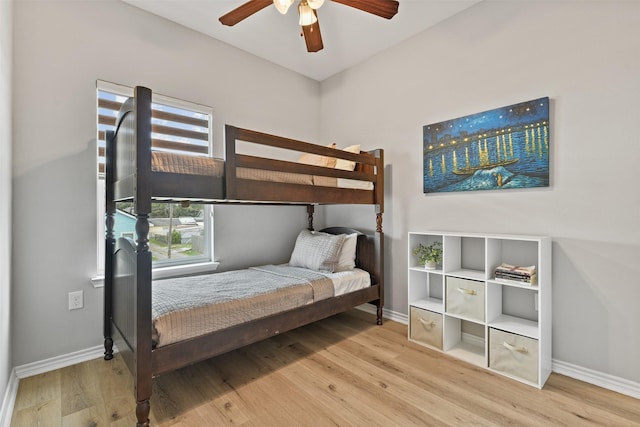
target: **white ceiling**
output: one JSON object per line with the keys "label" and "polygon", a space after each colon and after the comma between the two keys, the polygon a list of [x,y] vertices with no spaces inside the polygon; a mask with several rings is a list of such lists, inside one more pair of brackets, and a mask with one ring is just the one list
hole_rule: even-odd
{"label": "white ceiling", "polygon": [[122,0],[127,3],[207,35],[306,76],[321,81],[411,37],[471,6],[481,0],[400,0],[398,15],[389,20],[328,0],[318,11],[321,33],[325,48],[317,53],[308,53],[298,23],[297,0],[286,15],[282,15],[271,5],[232,27],[222,25],[217,19],[242,4],[247,0]]}

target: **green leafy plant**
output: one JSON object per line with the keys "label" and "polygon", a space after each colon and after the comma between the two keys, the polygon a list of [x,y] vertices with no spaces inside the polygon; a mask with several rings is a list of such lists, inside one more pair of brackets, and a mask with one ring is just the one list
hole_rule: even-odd
{"label": "green leafy plant", "polygon": [[420,243],[414,248],[413,253],[417,257],[420,264],[423,265],[428,262],[438,264],[442,262],[442,245],[440,241],[436,241],[431,244],[427,246]]}

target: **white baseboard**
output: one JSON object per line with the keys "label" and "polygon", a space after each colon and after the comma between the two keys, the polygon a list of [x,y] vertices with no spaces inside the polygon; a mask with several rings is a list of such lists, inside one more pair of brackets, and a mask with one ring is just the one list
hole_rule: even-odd
{"label": "white baseboard", "polygon": [[21,379],[59,369],[101,357],[104,355],[104,347],[101,345],[55,357],[19,366],[14,368],[17,377]]}
{"label": "white baseboard", "polygon": [[18,389],[19,380],[17,376],[14,368],[11,372],[9,380],[5,394],[0,409],[0,427],[10,427],[12,416]]}
{"label": "white baseboard", "polygon": [[[383,318],[391,320],[404,324],[408,324],[408,316],[405,314],[399,313],[383,308]],[[357,307],[356,308],[365,312],[376,315],[376,307],[370,304],[364,304]]]}
{"label": "white baseboard", "polygon": [[552,371],[556,373],[589,383],[597,386],[623,394],[640,399],[640,383],[635,382],[619,377],[592,370],[588,368],[583,367],[554,359],[552,362]]}
{"label": "white baseboard", "polygon": [[10,425],[18,389],[19,384],[19,380],[25,378],[59,369],[104,356],[104,347],[101,345],[90,348],[59,356],[23,365],[13,368],[2,404],[0,408],[0,427],[9,427]]}
{"label": "white baseboard", "polygon": [[[635,382],[619,377],[593,370],[555,359],[552,359],[552,372],[563,375],[591,384],[639,399],[640,399],[640,383]],[[408,325],[408,315],[395,312],[387,309],[383,309],[383,316],[391,320]],[[375,314],[376,310],[373,306],[366,304],[357,308],[370,313]],[[473,335],[464,334],[469,338],[473,338]]]}
{"label": "white baseboard", "polygon": [[104,346],[97,346],[91,348],[23,365],[13,368],[2,404],[0,408],[0,427],[9,427],[10,425],[18,389],[20,379],[48,372],[59,369],[103,356],[104,350]]}

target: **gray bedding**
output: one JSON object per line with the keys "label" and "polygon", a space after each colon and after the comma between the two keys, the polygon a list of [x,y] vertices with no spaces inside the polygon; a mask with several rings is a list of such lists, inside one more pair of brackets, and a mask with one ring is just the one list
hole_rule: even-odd
{"label": "gray bedding", "polygon": [[332,281],[323,275],[311,270],[283,265],[268,265],[248,269],[188,277],[159,280],[153,282],[152,300],[153,340],[157,347],[188,339],[255,319],[295,308],[334,296],[334,289]]}

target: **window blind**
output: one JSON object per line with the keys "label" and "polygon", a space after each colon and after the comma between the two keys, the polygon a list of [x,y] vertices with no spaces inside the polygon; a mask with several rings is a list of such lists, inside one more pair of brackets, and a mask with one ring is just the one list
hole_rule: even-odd
{"label": "window blind", "polygon": [[[157,103],[155,94],[152,104],[152,150],[175,152],[192,155],[211,156],[211,151],[210,137],[211,133],[211,113],[204,110],[210,109],[180,100],[163,97]],[[115,129],[116,120],[120,108],[127,98],[133,95],[133,88],[119,87],[119,91],[98,88],[97,110],[98,114],[97,122],[98,126],[98,175],[104,174],[105,151],[105,141],[106,131]]]}

